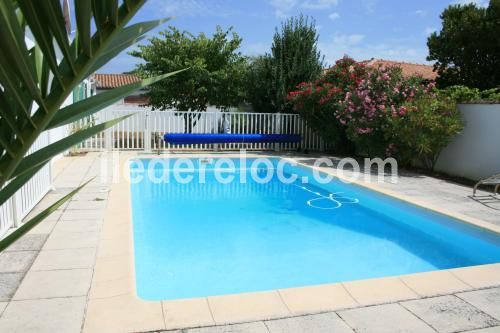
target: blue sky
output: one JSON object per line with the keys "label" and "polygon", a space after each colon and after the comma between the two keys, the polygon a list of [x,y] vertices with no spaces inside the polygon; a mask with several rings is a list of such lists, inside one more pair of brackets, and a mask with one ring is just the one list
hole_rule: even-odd
{"label": "blue sky", "polygon": [[[346,53],[358,60],[364,60],[372,57],[420,63],[426,63],[427,49],[426,44],[427,36],[433,31],[440,28],[440,14],[449,4],[473,2],[481,6],[487,5],[487,0],[295,0],[149,0],[132,22],[175,16],[168,24],[183,30],[187,30],[194,34],[201,32],[211,35],[218,24],[223,28],[232,27],[243,39],[241,52],[246,55],[257,55],[269,52],[275,27],[288,17],[302,13],[314,17],[319,33],[319,47],[327,63],[331,64]],[[128,56],[125,52],[100,69],[101,73],[119,73],[133,69],[138,59]]]}

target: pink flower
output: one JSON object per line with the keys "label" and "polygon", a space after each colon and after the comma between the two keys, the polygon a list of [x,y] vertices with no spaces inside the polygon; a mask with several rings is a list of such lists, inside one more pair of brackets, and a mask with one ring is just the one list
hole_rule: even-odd
{"label": "pink flower", "polygon": [[386,149],[386,151],[385,151],[387,156],[392,156],[397,150],[397,149],[394,143],[390,143]]}
{"label": "pink flower", "polygon": [[374,131],[373,130],[372,128],[358,128],[357,127],[356,132],[361,135],[366,134],[368,134]]}
{"label": "pink flower", "polygon": [[403,106],[402,105],[399,109],[399,115],[401,116],[405,116],[407,113],[407,108]]}

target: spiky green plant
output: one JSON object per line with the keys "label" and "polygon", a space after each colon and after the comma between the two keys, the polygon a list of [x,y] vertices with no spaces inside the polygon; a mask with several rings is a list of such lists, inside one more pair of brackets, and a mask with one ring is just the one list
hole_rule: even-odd
{"label": "spiky green plant", "polygon": [[[26,155],[36,140],[43,132],[72,122],[97,112],[136,90],[175,74],[175,72],[153,77],[88,98],[65,107],[60,107],[77,85],[131,45],[142,39],[145,34],[168,19],[143,22],[126,26],[144,4],[146,0],[74,0],[74,15],[76,19],[76,37],[72,41],[68,36],[63,6],[60,0],[1,0],[0,5],[0,206],[4,203],[24,184],[55,156],[83,140],[121,121],[123,117],[80,130],[31,154]],[[26,227],[6,238],[0,242],[0,250],[6,247],[35,225],[49,211],[45,211],[26,223]],[[29,46],[28,38],[34,41],[34,46]],[[59,204],[71,199],[69,194]]]}

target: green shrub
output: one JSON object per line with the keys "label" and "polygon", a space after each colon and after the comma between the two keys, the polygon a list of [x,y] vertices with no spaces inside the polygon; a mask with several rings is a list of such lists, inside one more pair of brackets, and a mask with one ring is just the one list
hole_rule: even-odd
{"label": "green shrub", "polygon": [[416,162],[423,165],[429,169],[433,169],[441,151],[447,146],[453,137],[459,133],[463,129],[463,125],[460,114],[453,99],[441,93],[423,95],[402,105],[407,111],[405,117],[393,117],[389,118],[389,125],[390,131],[386,132],[388,136],[393,142],[394,155],[398,158],[399,162],[408,165]]}
{"label": "green shrub", "polygon": [[471,88],[464,86],[458,85],[454,85],[446,88],[442,90],[444,94],[452,99],[458,103],[500,103],[500,88],[490,89],[481,91],[476,88]]}

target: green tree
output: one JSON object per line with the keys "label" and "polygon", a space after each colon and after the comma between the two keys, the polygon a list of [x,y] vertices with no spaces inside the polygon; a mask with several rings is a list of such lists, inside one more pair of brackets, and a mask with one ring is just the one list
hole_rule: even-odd
{"label": "green tree", "polygon": [[263,56],[258,56],[251,59],[248,67],[246,83],[246,99],[252,106],[255,112],[271,113],[276,112],[276,108],[274,102],[272,90],[273,75],[272,66],[272,59],[268,54]]}
{"label": "green tree", "polygon": [[441,15],[442,23],[441,31],[432,33],[428,39],[429,55],[427,59],[436,61],[434,66],[439,75],[437,81],[439,87],[445,87],[453,85],[463,85],[471,88],[488,89],[500,86],[500,0],[490,0],[489,6],[485,8],[478,7],[474,4],[460,5],[452,5],[445,9]]}
{"label": "green tree", "polygon": [[[79,130],[60,140],[27,155],[37,138],[44,132],[91,115],[134,91],[175,73],[150,78],[97,95],[65,107],[61,105],[79,83],[142,37],[140,37],[166,20],[158,20],[127,25],[146,1],[135,0],[119,1],[114,0],[86,1],[75,0],[76,38],[72,42],[68,37],[63,7],[59,0],[34,1],[26,0],[2,0],[0,4],[0,89],[0,205],[4,204],[21,187],[55,156],[83,140],[119,122],[123,117]],[[0,241],[0,252],[7,247],[69,199],[80,189],[82,185],[50,206]],[[61,57],[56,57],[56,50],[60,51]],[[27,42],[27,35],[33,42]]]}
{"label": "green tree", "polygon": [[287,101],[287,94],[296,88],[299,83],[318,79],[321,75],[324,65],[323,59],[317,47],[318,35],[315,20],[300,15],[299,17],[293,17],[283,22],[280,29],[276,28],[270,54],[255,58],[250,66],[248,73],[248,80],[249,86],[247,99],[253,106],[256,112],[292,112],[293,108]]}
{"label": "green tree", "polygon": [[280,31],[276,30],[271,49],[271,60],[272,58],[274,104],[278,112],[288,112],[293,109],[287,102],[287,94],[295,88],[301,82],[317,80],[320,76],[324,66],[323,59],[317,47],[318,36],[315,21],[301,15],[298,17],[293,17],[282,23]]}
{"label": "green tree", "polygon": [[172,26],[168,29],[160,33],[161,38],[155,37],[149,39],[149,44],[139,46],[138,50],[132,51],[130,54],[145,61],[145,63],[137,65],[136,72],[144,77],[166,73],[189,67],[190,70],[152,85],[148,93],[150,104],[153,108],[163,110],[171,108],[186,111],[205,111],[209,105],[224,109],[237,106],[244,100],[244,81],[246,66],[246,59],[237,51],[241,44],[242,40],[231,28],[224,32],[219,26],[211,38],[202,33],[196,36],[186,31],[180,31]]}

